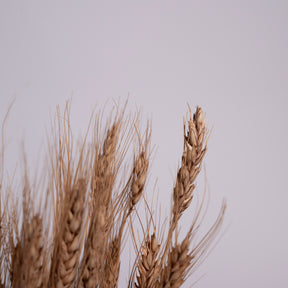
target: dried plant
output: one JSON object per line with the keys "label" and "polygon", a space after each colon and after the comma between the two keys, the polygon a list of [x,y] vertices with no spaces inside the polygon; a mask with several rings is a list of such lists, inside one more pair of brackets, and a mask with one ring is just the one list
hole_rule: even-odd
{"label": "dried plant", "polygon": [[[45,193],[37,186],[30,184],[24,156],[24,175],[22,195],[22,202],[18,201],[12,184],[4,176],[5,133],[3,133],[7,115],[4,119],[1,132],[0,184],[0,287],[69,288],[73,287],[90,288],[94,287],[107,288],[118,287],[121,253],[129,230],[135,247],[136,257],[127,286],[139,288],[155,288],[180,287],[191,275],[207,254],[222,224],[226,206],[224,201],[217,219],[208,232],[201,237],[196,237],[201,226],[201,218],[205,197],[204,193],[199,205],[194,206],[194,216],[184,238],[180,241],[179,230],[181,216],[190,207],[195,195],[195,186],[207,148],[208,132],[202,110],[198,106],[194,115],[189,106],[189,113],[184,125],[184,146],[180,168],[178,169],[173,190],[172,206],[167,231],[158,231],[154,218],[153,207],[147,203],[144,194],[151,154],[151,128],[149,122],[143,135],[139,127],[139,114],[127,117],[124,109],[117,109],[115,115],[110,117],[103,129],[100,114],[96,114],[95,123],[92,129],[94,137],[90,144],[87,139],[90,124],[83,141],[74,147],[73,135],[70,125],[70,106],[68,102],[62,119],[58,108],[57,128],[52,129],[49,139],[49,163],[47,171],[48,179],[43,185]],[[143,232],[143,241],[136,240],[134,223],[135,217],[140,219]],[[146,213],[146,229],[137,207],[142,197],[145,201]],[[125,163],[125,157],[134,138],[133,163]],[[40,201],[36,201],[37,197],[37,193],[41,194]]]}

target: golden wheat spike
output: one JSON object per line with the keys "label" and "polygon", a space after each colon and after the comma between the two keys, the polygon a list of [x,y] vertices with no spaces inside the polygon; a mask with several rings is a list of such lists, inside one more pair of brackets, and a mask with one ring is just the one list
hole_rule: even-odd
{"label": "golden wheat spike", "polygon": [[[206,234],[197,241],[198,230],[201,226],[200,217],[203,206],[205,193],[200,206],[196,206],[195,215],[183,240],[179,239],[178,228],[181,224],[181,217],[189,207],[194,198],[195,181],[200,172],[203,160],[207,150],[207,131],[203,110],[199,106],[193,114],[189,106],[189,114],[184,125],[184,146],[181,165],[177,172],[175,184],[172,190],[173,199],[167,235],[157,235],[151,208],[144,197],[149,212],[146,225],[140,220],[143,230],[143,241],[138,245],[134,232],[133,223],[134,215],[138,216],[139,200],[143,197],[150,163],[150,148],[151,130],[148,124],[143,138],[134,117],[130,130],[126,128],[128,123],[124,121],[124,111],[116,115],[114,119],[110,117],[108,123],[104,128],[102,141],[96,115],[94,147],[86,140],[88,133],[79,148],[75,150],[69,117],[69,105],[66,105],[64,120],[58,116],[58,126],[50,152],[51,166],[48,174],[47,189],[39,190],[45,202],[44,209],[38,208],[40,212],[35,213],[36,202],[27,183],[29,182],[27,174],[23,185],[23,201],[18,204],[13,193],[1,193],[5,191],[11,191],[11,187],[3,187],[3,168],[4,150],[1,151],[0,206],[0,287],[27,288],[115,288],[119,286],[122,244],[126,222],[130,221],[133,240],[136,252],[136,258],[127,284],[129,288],[179,288],[203,260],[221,227],[226,207],[224,201],[218,217]],[[123,135],[125,131],[133,131],[137,143],[133,151],[132,162],[124,176],[119,172],[130,142]],[[152,222],[154,231],[149,228]],[[51,219],[47,219],[47,215],[51,215]],[[119,182],[117,177],[123,177]]]}

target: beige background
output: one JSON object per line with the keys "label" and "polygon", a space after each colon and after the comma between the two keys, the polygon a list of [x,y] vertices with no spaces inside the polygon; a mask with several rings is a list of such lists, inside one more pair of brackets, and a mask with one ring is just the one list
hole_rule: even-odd
{"label": "beige background", "polygon": [[[214,127],[210,142],[206,163],[211,209],[208,213],[208,224],[212,221],[219,209],[222,197],[227,197],[229,207],[224,226],[225,232],[216,248],[205,263],[184,287],[190,287],[192,283],[202,277],[194,287],[288,287],[288,255],[287,206],[288,138],[287,134],[288,88],[288,1],[71,1],[8,1],[0,0],[0,120],[2,121],[9,104],[15,98],[7,129],[7,140],[6,167],[10,172],[20,155],[19,148],[24,137],[29,162],[32,170],[38,157],[38,152],[45,141],[45,127],[49,127],[50,117],[55,117],[55,108],[58,103],[63,111],[66,100],[72,97],[72,125],[76,135],[83,134],[94,105],[111,107],[114,99],[125,98],[130,95],[129,107],[133,110],[137,106],[142,108],[144,118],[153,118],[153,142],[157,147],[150,176],[150,183],[154,184],[156,177],[164,213],[168,208],[175,172],[180,160],[182,145],[182,118],[186,111],[187,101],[193,108],[200,104],[206,113],[209,125]],[[124,255],[120,287],[125,287],[127,282],[129,247]],[[189,219],[185,218],[184,227],[189,226]]]}

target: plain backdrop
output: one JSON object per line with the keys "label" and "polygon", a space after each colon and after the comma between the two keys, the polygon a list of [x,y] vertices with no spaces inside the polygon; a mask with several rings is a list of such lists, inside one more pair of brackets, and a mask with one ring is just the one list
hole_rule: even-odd
{"label": "plain backdrop", "polygon": [[[6,170],[11,172],[21,157],[21,144],[24,139],[29,164],[32,172],[46,140],[46,130],[55,116],[57,103],[63,113],[67,100],[72,98],[71,111],[71,123],[75,135],[83,135],[94,107],[110,110],[114,100],[129,98],[128,111],[141,107],[143,120],[152,119],[153,132],[152,141],[155,147],[149,182],[152,188],[156,180],[163,214],[168,213],[172,189],[183,146],[183,117],[187,110],[187,102],[194,109],[199,104],[205,112],[208,125],[213,128],[205,163],[210,199],[210,206],[207,215],[207,228],[217,215],[223,197],[227,198],[228,208],[220,240],[206,261],[183,287],[189,287],[198,280],[194,287],[273,287],[288,288],[288,241],[287,220],[288,186],[287,182],[288,162],[288,138],[287,134],[288,116],[288,1],[222,1],[56,1],[26,1],[0,0],[0,122],[14,99],[6,130],[7,149],[5,156]],[[120,287],[126,287],[129,267],[129,254],[134,249],[127,244],[122,259]],[[189,216],[182,224],[183,229],[189,226]],[[200,185],[204,178],[203,172],[199,180]],[[203,186],[198,187],[200,194]]]}

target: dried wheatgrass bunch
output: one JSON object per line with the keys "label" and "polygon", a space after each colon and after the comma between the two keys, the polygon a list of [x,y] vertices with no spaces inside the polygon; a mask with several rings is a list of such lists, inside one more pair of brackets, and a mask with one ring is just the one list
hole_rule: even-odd
{"label": "dried wheatgrass bunch", "polygon": [[[194,115],[189,106],[189,113],[184,125],[184,145],[181,164],[175,179],[171,212],[167,232],[160,232],[153,216],[152,205],[148,205],[143,195],[149,169],[151,153],[151,127],[149,123],[142,134],[139,123],[139,113],[126,116],[125,109],[116,109],[115,113],[111,113],[104,128],[100,112],[91,118],[88,129],[82,142],[75,146],[70,125],[70,106],[68,102],[65,109],[64,117],[60,117],[59,107],[57,121],[49,136],[49,164],[45,162],[46,172],[45,181],[39,185],[31,185],[24,156],[24,173],[22,194],[22,201],[17,196],[11,181],[4,178],[5,124],[8,112],[4,119],[1,132],[0,181],[0,287],[70,288],[74,287],[89,288],[95,287],[110,288],[118,287],[121,253],[130,231],[136,253],[136,258],[126,287],[142,287],[157,288],[180,287],[188,278],[206,255],[221,226],[226,206],[224,201],[217,219],[208,232],[199,241],[198,233],[205,194],[197,207],[189,228],[183,239],[179,239],[179,221],[194,199],[195,181],[200,171],[203,160],[207,150],[207,130],[203,113],[198,106]],[[142,197],[146,206],[146,225],[140,220],[143,231],[143,240],[139,242],[136,238],[133,224],[136,216],[140,219],[137,206]],[[125,155],[130,152],[134,154],[132,163],[125,163]],[[93,137],[89,143],[88,136],[91,129]],[[130,148],[134,141],[134,149]]]}

